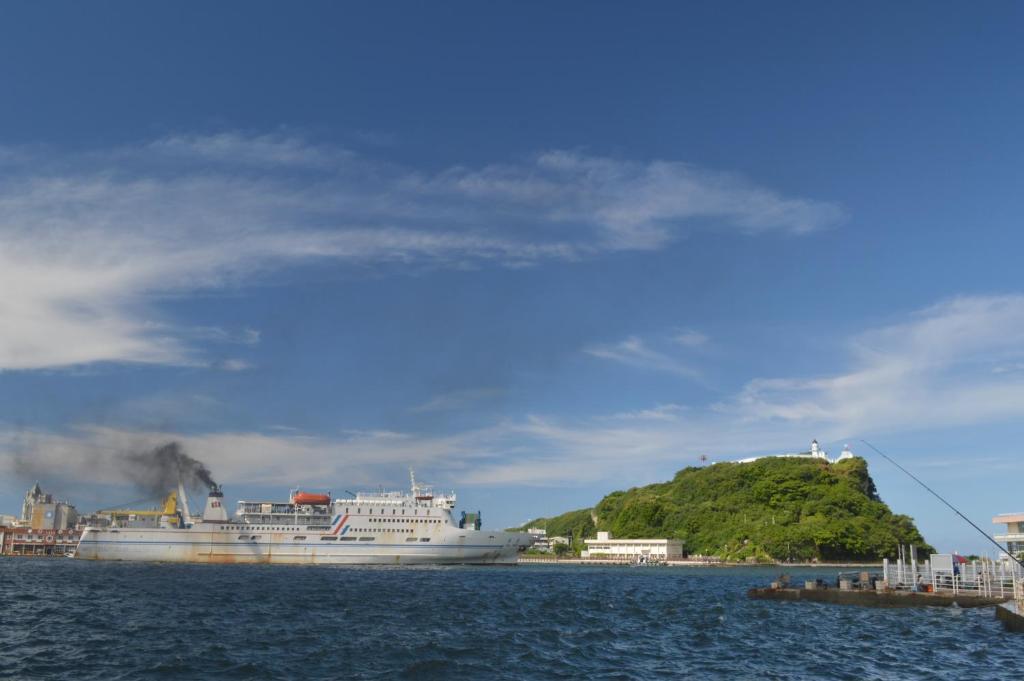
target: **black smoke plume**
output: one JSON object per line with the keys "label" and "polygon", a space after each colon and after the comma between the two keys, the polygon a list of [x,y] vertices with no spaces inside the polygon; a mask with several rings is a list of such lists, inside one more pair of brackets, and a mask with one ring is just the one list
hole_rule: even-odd
{"label": "black smoke plume", "polygon": [[122,466],[121,473],[129,480],[143,490],[155,496],[160,496],[177,487],[179,478],[188,489],[203,486],[212,489],[217,487],[208,468],[201,462],[187,455],[179,443],[173,441],[144,452],[134,452],[126,454],[117,461]]}

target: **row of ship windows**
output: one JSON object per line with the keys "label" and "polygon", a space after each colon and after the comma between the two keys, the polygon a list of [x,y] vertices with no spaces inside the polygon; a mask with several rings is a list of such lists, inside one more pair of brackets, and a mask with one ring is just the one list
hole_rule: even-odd
{"label": "row of ship windows", "polygon": [[[438,519],[410,519],[402,520],[397,518],[393,519],[381,518],[368,518],[369,522],[383,522],[428,523],[435,524],[443,522]],[[258,526],[247,528],[240,526],[231,526],[227,529],[239,530],[240,529],[251,529],[259,531],[296,531],[299,527],[275,526]],[[306,526],[310,530],[324,530],[329,529],[329,526]],[[402,531],[396,529],[395,531]]]}
{"label": "row of ship windows", "polygon": [[[362,513],[362,509],[357,507],[356,513],[357,515]],[[350,513],[350,508],[346,506],[345,511],[346,514]],[[367,514],[373,514],[373,509],[367,509]],[[392,515],[398,515],[396,509],[392,509]],[[384,514],[386,509],[380,509],[380,514]],[[429,509],[426,512],[427,517],[431,514]],[[405,511],[404,508],[401,512],[401,515],[405,515]],[[418,510],[414,510],[414,515],[418,515]]]}
{"label": "row of ship windows", "polygon": [[[320,541],[375,541],[376,537],[370,536],[355,537],[349,536],[341,537],[333,536],[321,536]],[[240,535],[237,540],[246,541],[255,541],[261,539],[260,535]],[[430,542],[431,538],[420,538],[410,537],[405,540],[407,542]],[[307,541],[307,536],[294,536],[292,541]]]}
{"label": "row of ship windows", "polygon": [[[357,538],[351,537],[321,536],[320,541],[353,541]],[[430,542],[431,538],[420,538],[410,537],[405,540],[407,542]],[[370,537],[364,536],[358,538],[358,541],[374,541],[375,537]]]}
{"label": "row of ship windows", "polygon": [[[396,533],[413,533],[415,530],[411,528],[351,528],[351,531],[355,533],[387,532]],[[311,530],[314,528],[306,528]]]}

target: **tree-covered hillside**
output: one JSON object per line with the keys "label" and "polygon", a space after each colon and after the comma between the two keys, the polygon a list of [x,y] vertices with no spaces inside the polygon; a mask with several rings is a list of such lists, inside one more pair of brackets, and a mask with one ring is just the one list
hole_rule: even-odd
{"label": "tree-covered hillside", "polygon": [[931,551],[909,516],[894,514],[878,496],[864,459],[856,457],[831,464],[823,460],[788,458],[765,458],[749,463],[721,463],[702,468],[688,467],[678,472],[672,481],[610,493],[594,507],[533,521],[526,526],[546,528],[549,536],[595,537],[597,530],[609,530],[615,538],[667,537],[684,540],[687,553],[719,556],[728,559],[869,560],[895,556],[898,544],[914,544],[923,552]]}

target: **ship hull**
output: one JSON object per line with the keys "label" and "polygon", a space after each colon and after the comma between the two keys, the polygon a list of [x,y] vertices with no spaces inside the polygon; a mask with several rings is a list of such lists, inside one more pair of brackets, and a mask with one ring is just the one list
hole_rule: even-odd
{"label": "ship hull", "polygon": [[515,564],[520,550],[530,544],[528,536],[516,533],[477,531],[438,532],[427,541],[408,542],[401,536],[380,536],[371,541],[326,541],[316,534],[310,534],[307,539],[296,539],[295,532],[281,533],[264,532],[252,536],[248,531],[193,528],[186,529],[122,529],[116,530],[89,528],[84,531],[76,552],[76,560],[138,561],[225,564],[381,565],[482,564]]}

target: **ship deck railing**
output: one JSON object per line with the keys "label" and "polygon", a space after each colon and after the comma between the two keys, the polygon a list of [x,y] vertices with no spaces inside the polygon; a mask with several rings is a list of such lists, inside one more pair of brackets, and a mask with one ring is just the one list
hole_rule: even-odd
{"label": "ship deck railing", "polygon": [[[455,497],[443,495],[435,496],[429,501],[419,501],[407,494],[397,497],[382,496],[377,493],[359,493],[356,498],[333,498],[329,504],[299,504],[298,507],[318,506],[322,507],[345,506],[358,506],[362,504],[380,505],[397,508],[402,507],[433,509],[439,507],[445,507],[445,503],[454,502]],[[293,504],[289,504],[266,502],[250,502],[245,500],[237,502],[236,512],[267,515],[263,510],[267,505],[271,506],[271,514],[293,514],[297,506]]]}

